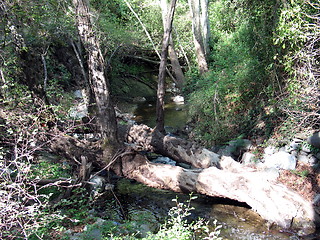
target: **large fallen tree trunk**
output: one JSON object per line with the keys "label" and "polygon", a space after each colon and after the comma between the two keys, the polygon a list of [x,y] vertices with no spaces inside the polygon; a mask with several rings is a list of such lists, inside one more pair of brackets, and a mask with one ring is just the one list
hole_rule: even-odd
{"label": "large fallen tree trunk", "polygon": [[178,138],[167,135],[164,135],[158,131],[154,129],[152,129],[145,125],[134,125],[129,128],[127,135],[127,139],[129,143],[133,143],[136,150],[141,150],[155,152],[171,158],[172,159],[178,162],[181,162],[189,164],[196,168],[207,168],[211,166],[215,166],[219,167],[219,155],[195,144],[195,143]]}
{"label": "large fallen tree trunk", "polygon": [[135,180],[151,187],[157,188],[168,189],[177,192],[196,192],[210,196],[228,198],[247,203],[250,207],[264,218],[270,222],[286,228],[295,227],[314,230],[316,221],[319,223],[319,217],[315,212],[311,203],[303,198],[297,193],[280,184],[276,184],[268,179],[267,175],[263,174],[252,169],[248,169],[250,172],[238,170],[233,172],[234,159],[226,158],[220,162],[223,169],[212,167],[205,169],[185,169],[175,166],[152,163],[147,160],[145,156],[128,154],[124,157],[112,167],[116,174]]}
{"label": "large fallen tree trunk", "polygon": [[[138,181],[151,187],[167,189],[177,192],[196,192],[210,196],[227,198],[247,203],[248,205],[265,219],[286,228],[292,226],[313,229],[315,223],[320,223],[319,216],[311,202],[303,198],[297,193],[280,184],[275,183],[268,178],[267,175],[253,169],[244,167],[230,158],[223,157],[219,164],[219,167],[213,166],[203,169],[194,169],[188,170],[180,167],[161,164],[152,163],[144,156],[140,154],[130,146],[124,150],[111,161],[111,159],[104,159],[101,149],[97,143],[92,146],[70,137],[62,136],[54,139],[51,143],[52,150],[56,151],[60,153],[64,152],[66,157],[80,159],[84,157],[90,161],[93,161],[101,167],[107,166],[117,174]],[[145,150],[147,149],[167,153],[165,154],[179,157],[179,160],[192,163],[194,165],[201,164],[201,159],[196,159],[205,151],[212,153],[207,150],[202,150],[190,143],[192,151],[190,159],[185,145],[181,146],[175,145],[174,141],[181,142],[185,141],[157,134],[155,134],[150,128],[140,127],[141,132],[136,131],[130,132],[136,134],[135,136],[129,132],[132,142],[139,143],[141,148]],[[189,160],[184,159],[185,156],[189,157]],[[133,146],[137,149],[137,144]],[[176,153],[174,149],[179,149]],[[208,161],[209,165],[213,163]]]}

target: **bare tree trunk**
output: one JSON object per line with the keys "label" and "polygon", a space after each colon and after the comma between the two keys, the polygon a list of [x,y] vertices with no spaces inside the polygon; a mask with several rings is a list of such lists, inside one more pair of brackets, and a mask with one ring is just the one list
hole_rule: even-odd
{"label": "bare tree trunk", "polygon": [[83,84],[79,84],[80,86],[83,85],[84,87],[85,88],[80,90],[82,90],[83,99],[86,106],[89,110],[90,101],[92,98],[90,89],[89,82],[87,78],[87,74],[84,67],[83,62],[81,58],[80,51],[78,51],[77,47],[72,39],[70,39],[70,43],[72,47],[78,61],[81,71],[83,78]]}
{"label": "bare tree trunk", "polygon": [[172,0],[171,3],[170,8],[167,15],[166,28],[165,26],[162,46],[161,59],[160,63],[158,81],[157,100],[156,115],[157,113],[156,129],[162,133],[164,133],[165,132],[164,127],[164,105],[165,85],[166,69],[168,53],[168,49],[170,37],[172,29],[172,25],[174,13],[175,12],[176,0]]}
{"label": "bare tree trunk", "polygon": [[[172,34],[170,34],[168,50],[169,57],[171,62],[173,72],[174,72],[176,80],[176,84],[179,89],[182,89],[184,82],[184,75],[182,71],[181,66],[179,62],[178,57],[174,48],[174,42],[173,44]],[[167,15],[168,8],[168,4],[167,0],[161,0],[161,4],[163,24],[164,28],[166,27]]]}
{"label": "bare tree trunk", "polygon": [[190,12],[191,10],[192,18],[192,28],[195,48],[198,65],[200,73],[202,74],[208,71],[208,64],[207,64],[205,48],[204,44],[202,28],[201,21],[201,9],[200,0],[189,0]]}
{"label": "bare tree trunk", "polygon": [[200,0],[201,12],[201,25],[203,40],[204,50],[206,58],[208,58],[209,52],[209,46],[210,32],[209,19],[208,14],[208,10],[209,0]]}
{"label": "bare tree trunk", "polygon": [[184,169],[179,167],[168,165],[152,163],[147,160],[145,156],[128,154],[118,162],[111,168],[118,174],[137,181],[151,187],[171,190],[177,192],[197,192],[208,196],[228,198],[247,203],[255,211],[272,224],[274,223],[285,228],[303,228],[304,231],[312,233],[315,229],[315,223],[319,223],[319,215],[314,211],[312,203],[302,197],[297,193],[280,184],[278,184],[270,180],[267,175],[252,169],[244,169],[240,166],[233,166],[233,164],[240,164],[229,158],[227,158],[221,162],[223,169],[212,167],[205,169]]}
{"label": "bare tree trunk", "polygon": [[[142,27],[146,34],[146,35],[151,43],[153,47],[154,51],[155,51],[159,58],[160,60],[161,58],[161,56],[158,50],[157,49],[155,44],[150,35],[145,26],[141,20],[138,15],[133,9],[130,4],[127,0],[124,0],[130,10],[134,15],[135,16]],[[169,77],[178,85],[177,81],[174,77],[170,72],[168,68],[166,68],[166,71]]]}
{"label": "bare tree trunk", "polygon": [[[139,154],[131,148],[123,149],[110,161],[106,161],[102,155],[97,143],[87,143],[64,135],[54,137],[50,142],[51,150],[58,153],[65,153],[65,157],[72,160],[76,159],[80,166],[80,159],[85,159],[99,166],[103,169],[111,169],[118,175],[133,179],[151,187],[171,190],[177,192],[197,192],[208,196],[228,198],[247,203],[255,211],[271,223],[275,223],[286,228],[292,227],[297,228],[303,228],[304,231],[312,232],[316,224],[320,224],[319,213],[319,208],[301,196],[296,192],[274,181],[267,172],[263,172],[247,167],[243,166],[229,157],[224,157],[220,160],[219,167],[213,166],[202,169],[184,169],[180,167],[162,164],[153,163],[148,161],[146,157]],[[160,139],[156,140],[159,136],[155,135],[153,141],[162,142],[164,150],[169,142],[164,142]],[[139,143],[139,138],[144,138],[143,134],[135,135],[135,141]],[[145,129],[145,131],[150,131],[150,129]]]}
{"label": "bare tree trunk", "polygon": [[168,157],[178,162],[181,162],[189,164],[196,168],[207,168],[213,166],[219,166],[219,155],[212,152],[192,142],[182,139],[161,134],[160,132],[155,129],[152,129],[145,125],[134,125],[129,129],[126,137],[128,142],[134,144],[136,150],[139,150],[155,152]]}
{"label": "bare tree trunk", "polygon": [[88,4],[86,0],[72,0],[76,11],[77,21],[77,25],[80,35],[82,41],[88,56],[89,81],[94,95],[98,116],[98,121],[102,137],[107,140],[112,144],[118,143],[117,136],[116,118],[115,113],[114,107],[111,100],[111,96],[110,92],[109,83],[104,74],[104,69],[105,65],[103,56],[100,49],[99,41],[94,33],[93,28],[90,17],[90,13]]}

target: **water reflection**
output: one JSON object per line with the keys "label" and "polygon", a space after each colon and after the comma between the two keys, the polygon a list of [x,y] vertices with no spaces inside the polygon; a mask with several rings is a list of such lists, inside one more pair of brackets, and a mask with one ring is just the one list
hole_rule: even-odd
{"label": "water reflection", "polygon": [[[171,128],[176,129],[181,129],[185,126],[187,119],[187,105],[183,104],[178,104],[174,102],[170,99],[166,99],[165,110],[165,125],[169,133]],[[152,128],[156,126],[156,103],[155,99],[151,99],[138,104],[134,114],[136,117],[134,120],[138,123],[142,123],[147,125]]]}

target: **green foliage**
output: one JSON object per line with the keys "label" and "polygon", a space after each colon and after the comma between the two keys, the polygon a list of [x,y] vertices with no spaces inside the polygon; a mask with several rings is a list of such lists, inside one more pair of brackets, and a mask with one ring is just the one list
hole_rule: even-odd
{"label": "green foliage", "polygon": [[[139,224],[135,221],[127,221],[121,224],[111,221],[105,221],[101,224],[93,224],[88,227],[86,232],[79,238],[85,240],[93,239],[90,233],[95,229],[99,229],[105,240],[106,239],[122,239],[133,240],[137,239],[150,240],[170,240],[175,239],[180,240],[203,239],[221,240],[220,233],[221,227],[215,220],[213,223],[213,231],[210,231],[207,225],[208,223],[202,219],[189,223],[186,218],[188,217],[193,209],[190,205],[191,200],[196,198],[191,196],[190,199],[185,203],[179,203],[177,199],[172,199],[176,204],[176,206],[170,209],[168,215],[168,219],[161,225],[160,230],[156,233],[148,233],[146,237],[139,237]],[[140,215],[140,223],[143,224],[148,219],[148,215]]]}
{"label": "green foliage", "polygon": [[315,54],[318,50],[318,46],[314,44],[318,41],[319,37],[318,31],[316,30],[318,21],[316,8],[311,2],[302,1],[291,1],[283,6],[280,13],[278,26],[275,30],[274,38],[274,42],[277,52],[274,57],[275,61],[280,67],[283,73],[285,83],[282,91],[284,96],[280,99],[279,104],[288,117],[284,121],[279,130],[285,132],[299,131],[296,126],[303,128],[308,128],[313,127],[317,124],[317,120],[314,115],[319,111],[319,100],[317,91],[319,87],[317,77],[317,60],[320,54]]}
{"label": "green foliage", "polygon": [[308,170],[296,171],[298,170],[291,170],[292,173],[297,175],[298,176],[302,177],[303,178],[307,177],[310,173]]}
{"label": "green foliage", "polygon": [[272,95],[274,91],[270,80],[268,67],[272,60],[272,50],[267,49],[271,40],[271,36],[267,36],[264,31],[272,26],[267,25],[262,21],[271,13],[267,11],[271,4],[265,6],[263,14],[260,12],[261,4],[256,6],[257,8],[247,6],[245,1],[236,4],[231,1],[217,1],[211,4],[210,13],[210,18],[211,22],[217,23],[212,30],[212,39],[211,41],[212,49],[210,57],[210,72],[205,76],[189,79],[189,82],[196,82],[190,84],[195,90],[190,96],[190,114],[196,123],[195,128],[196,138],[208,144],[215,142],[223,142],[253,128],[258,116],[263,112],[261,108],[265,100]]}

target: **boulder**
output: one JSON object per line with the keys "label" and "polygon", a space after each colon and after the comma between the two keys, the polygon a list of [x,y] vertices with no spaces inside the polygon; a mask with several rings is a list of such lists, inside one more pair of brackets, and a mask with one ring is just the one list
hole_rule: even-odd
{"label": "boulder", "polygon": [[281,152],[278,152],[266,157],[265,160],[265,166],[271,168],[275,168],[289,170],[294,170],[296,166],[296,163],[297,161],[295,157],[288,153],[283,151],[279,151]]}
{"label": "boulder", "polygon": [[179,95],[177,97],[176,95],[173,99],[173,102],[178,103],[179,103],[183,104],[184,102],[184,97]]}
{"label": "boulder", "polygon": [[320,148],[320,132],[316,132],[318,133],[315,133],[310,137],[307,139],[307,142],[311,145],[316,148]]}
{"label": "boulder", "polygon": [[255,155],[253,153],[249,152],[245,152],[242,157],[241,161],[244,165],[248,165],[253,163],[255,158]]}

